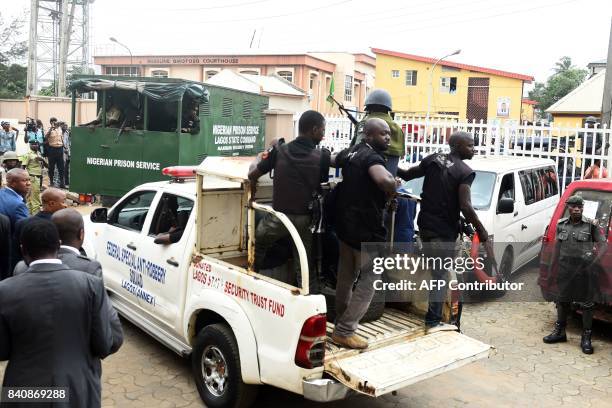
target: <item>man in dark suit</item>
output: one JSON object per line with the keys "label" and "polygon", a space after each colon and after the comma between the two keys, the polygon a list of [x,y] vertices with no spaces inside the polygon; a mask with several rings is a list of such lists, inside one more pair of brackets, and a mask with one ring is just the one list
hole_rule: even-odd
{"label": "man in dark suit", "polygon": [[[11,262],[11,271],[15,268],[18,263],[23,263],[20,249],[19,248],[19,236],[24,225],[29,221],[36,218],[41,218],[50,220],[53,213],[61,209],[66,208],[65,199],[66,201],[66,194],[63,190],[49,186],[41,195],[42,206],[40,211],[30,217],[18,220],[14,225],[13,234],[13,244]],[[25,264],[23,266],[23,272],[26,269]]]}
{"label": "man in dark suit", "polygon": [[10,219],[6,216],[4,214],[0,214],[0,281],[1,281],[10,275],[11,267],[11,249],[12,245],[11,240],[11,236]]}
{"label": "man in dark suit", "polygon": [[[36,219],[24,225],[20,239],[24,259],[29,266],[27,272],[0,282],[0,361],[8,360],[2,387],[41,387],[45,386],[68,387],[69,407],[101,407],[100,360],[112,353],[113,341],[112,326],[107,297],[102,280],[92,275],[71,269],[56,258],[61,243],[57,229],[49,220]],[[6,404],[16,408],[20,404]]]}
{"label": "man in dark suit", "polygon": [[30,177],[27,171],[19,168],[15,168],[7,172],[6,177],[7,187],[0,189],[0,214],[6,215],[10,220],[11,228],[14,229],[15,224],[18,220],[27,218],[30,215],[24,200],[31,187]]}
{"label": "man in dark suit", "polygon": [[[57,228],[61,243],[58,253],[58,257],[62,263],[72,269],[88,273],[101,279],[103,278],[101,264],[97,261],[89,258],[81,254],[80,249],[82,246],[84,238],[84,224],[82,215],[75,210],[70,208],[66,208],[53,213],[51,220]],[[113,341],[112,352],[118,351],[123,342],[123,334],[121,325],[116,312],[109,301],[109,313],[112,317],[111,321],[113,336]],[[28,267],[22,260],[16,266],[14,272],[15,276],[25,273]]]}

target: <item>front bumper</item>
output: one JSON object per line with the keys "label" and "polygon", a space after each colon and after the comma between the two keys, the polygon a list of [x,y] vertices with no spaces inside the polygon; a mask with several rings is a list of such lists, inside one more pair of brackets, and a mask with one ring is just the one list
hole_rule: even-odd
{"label": "front bumper", "polygon": [[333,379],[324,378],[320,379],[303,379],[303,395],[306,399],[318,402],[326,402],[344,399],[355,392],[341,383]]}

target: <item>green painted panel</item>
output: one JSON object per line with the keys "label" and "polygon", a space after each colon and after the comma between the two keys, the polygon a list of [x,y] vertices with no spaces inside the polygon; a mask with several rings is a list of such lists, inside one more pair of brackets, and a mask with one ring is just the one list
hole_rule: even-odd
{"label": "green painted panel", "polygon": [[[137,130],[125,131],[118,137],[119,129],[113,128],[102,128],[72,127],[71,189],[75,192],[119,196],[136,186],[145,182],[164,180],[161,170],[165,167],[179,165],[197,165],[207,156],[253,156],[264,149],[265,111],[268,106],[268,98],[263,96],[210,85],[202,84],[210,93],[209,101],[202,103],[199,108],[200,126],[200,134],[195,134]],[[176,112],[172,106],[167,110],[175,115],[169,116],[167,121],[176,121]],[[174,83],[178,84],[191,81],[167,80],[170,84]],[[164,117],[157,117],[158,123]],[[127,81],[135,79],[123,78]]]}

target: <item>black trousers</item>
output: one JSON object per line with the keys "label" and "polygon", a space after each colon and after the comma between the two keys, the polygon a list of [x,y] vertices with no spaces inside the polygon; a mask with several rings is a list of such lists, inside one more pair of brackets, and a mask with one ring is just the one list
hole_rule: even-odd
{"label": "black trousers", "polygon": [[60,183],[60,187],[64,187],[64,164],[63,147],[53,147],[49,146],[47,149],[47,154],[49,170],[49,174],[50,184],[53,185],[53,183],[56,167],[58,171]]}
{"label": "black trousers", "polygon": [[64,164],[64,172],[65,176],[64,177],[64,181],[65,185],[69,185],[70,183],[70,158],[67,158]]}

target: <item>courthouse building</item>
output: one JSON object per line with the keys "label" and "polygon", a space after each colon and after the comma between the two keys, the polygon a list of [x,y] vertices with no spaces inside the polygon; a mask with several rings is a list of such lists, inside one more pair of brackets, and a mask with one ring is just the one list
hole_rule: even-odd
{"label": "courthouse building", "polygon": [[168,78],[179,78],[203,82],[211,78],[222,70],[232,70],[238,73],[265,76],[275,74],[283,78],[302,90],[307,94],[310,108],[317,110],[325,114],[338,112],[337,108],[326,102],[333,76],[334,77],[335,99],[346,107],[362,109],[366,93],[374,87],[376,61],[374,57],[364,54],[336,53],[322,53],[282,54],[247,54],[158,56],[154,55],[132,56],[94,56],[94,63],[101,67],[101,73],[105,75],[136,76],[144,76]]}

